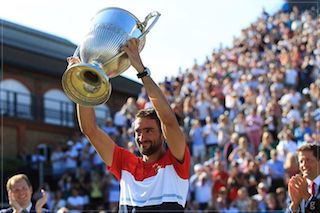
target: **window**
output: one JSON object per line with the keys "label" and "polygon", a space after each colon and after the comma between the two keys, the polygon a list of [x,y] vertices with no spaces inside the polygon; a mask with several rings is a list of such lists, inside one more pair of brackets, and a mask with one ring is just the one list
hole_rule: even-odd
{"label": "window", "polygon": [[5,79],[7,80],[0,81],[0,88],[1,110],[1,115],[13,117],[17,117],[30,119],[33,118],[32,113],[32,97],[30,92],[27,87],[26,87],[20,82],[16,80],[12,79]]}
{"label": "window", "polygon": [[74,107],[74,103],[68,99],[66,95],[61,90],[55,89],[51,89],[53,90],[50,90],[44,94],[44,122],[47,123],[65,126],[73,127],[74,125],[75,116]]}

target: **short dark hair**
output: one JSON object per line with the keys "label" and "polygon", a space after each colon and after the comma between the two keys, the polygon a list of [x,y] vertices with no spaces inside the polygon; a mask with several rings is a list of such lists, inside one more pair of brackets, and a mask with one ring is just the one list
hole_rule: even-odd
{"label": "short dark hair", "polygon": [[153,108],[146,108],[148,109],[143,109],[137,112],[139,113],[136,114],[136,118],[147,118],[155,120],[157,124],[158,125],[160,130],[161,130],[161,122],[156,112]]}
{"label": "short dark hair", "polygon": [[307,151],[311,151],[318,161],[320,160],[320,146],[316,144],[308,144],[310,143],[302,145],[300,148],[299,147],[297,151],[300,152]]}

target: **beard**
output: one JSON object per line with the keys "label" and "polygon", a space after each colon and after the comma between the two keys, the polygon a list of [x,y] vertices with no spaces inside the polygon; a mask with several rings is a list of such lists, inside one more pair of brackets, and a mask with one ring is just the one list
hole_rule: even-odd
{"label": "beard", "polygon": [[155,153],[161,149],[162,145],[162,140],[161,142],[160,137],[158,140],[154,141],[145,141],[145,143],[149,143],[150,144],[149,147],[145,148],[140,144],[137,142],[139,151],[142,155],[149,156]]}

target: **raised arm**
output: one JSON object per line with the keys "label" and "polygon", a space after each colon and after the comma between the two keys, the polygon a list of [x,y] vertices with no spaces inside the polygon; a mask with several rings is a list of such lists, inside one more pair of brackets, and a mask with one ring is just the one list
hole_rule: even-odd
{"label": "raised arm", "polygon": [[[87,107],[81,106],[77,103],[77,112],[78,120],[81,132],[88,138],[90,142],[98,153],[107,166],[111,166],[112,162],[115,143],[114,142],[104,131],[100,129],[96,122],[96,117],[95,112],[93,107]],[[79,62],[81,61],[77,58],[68,58],[69,67],[70,66]]]}
{"label": "raised arm", "polygon": [[[150,99],[161,122],[162,126],[162,130],[167,142],[168,146],[170,150],[177,160],[182,161],[184,158],[185,144],[186,146],[184,134],[180,128],[177,120],[174,113],[171,108],[165,97],[157,85],[150,76],[145,76],[141,78],[145,89]],[[139,40],[134,38],[128,41],[127,45],[124,46],[123,49],[127,54],[131,62],[131,65],[136,69],[138,73],[144,72],[145,68],[140,57],[139,50],[138,52]]]}
{"label": "raised arm", "polygon": [[90,142],[98,153],[107,166],[111,166],[112,162],[115,143],[114,142],[102,129],[100,129],[96,122],[96,118],[94,108],[90,107],[84,107],[77,104],[77,112],[79,124],[81,130],[84,135],[86,135]]}

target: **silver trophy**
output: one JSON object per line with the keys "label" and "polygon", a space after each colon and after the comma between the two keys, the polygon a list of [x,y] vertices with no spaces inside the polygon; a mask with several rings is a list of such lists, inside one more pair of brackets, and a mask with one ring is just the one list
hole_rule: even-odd
{"label": "silver trophy", "polygon": [[[74,56],[79,56],[82,62],[69,67],[64,73],[62,79],[62,85],[66,95],[74,102],[86,106],[94,106],[104,103],[109,99],[111,92],[111,86],[109,79],[119,75],[130,67],[130,62],[127,56],[120,48],[131,38],[139,38],[139,51],[141,52],[145,44],[145,36],[159,19],[160,13],[155,11],[148,14],[142,23],[132,13],[120,8],[112,7],[100,10],[93,18],[91,22],[91,26],[83,41],[74,52]],[[147,23],[152,19],[151,25]]]}

